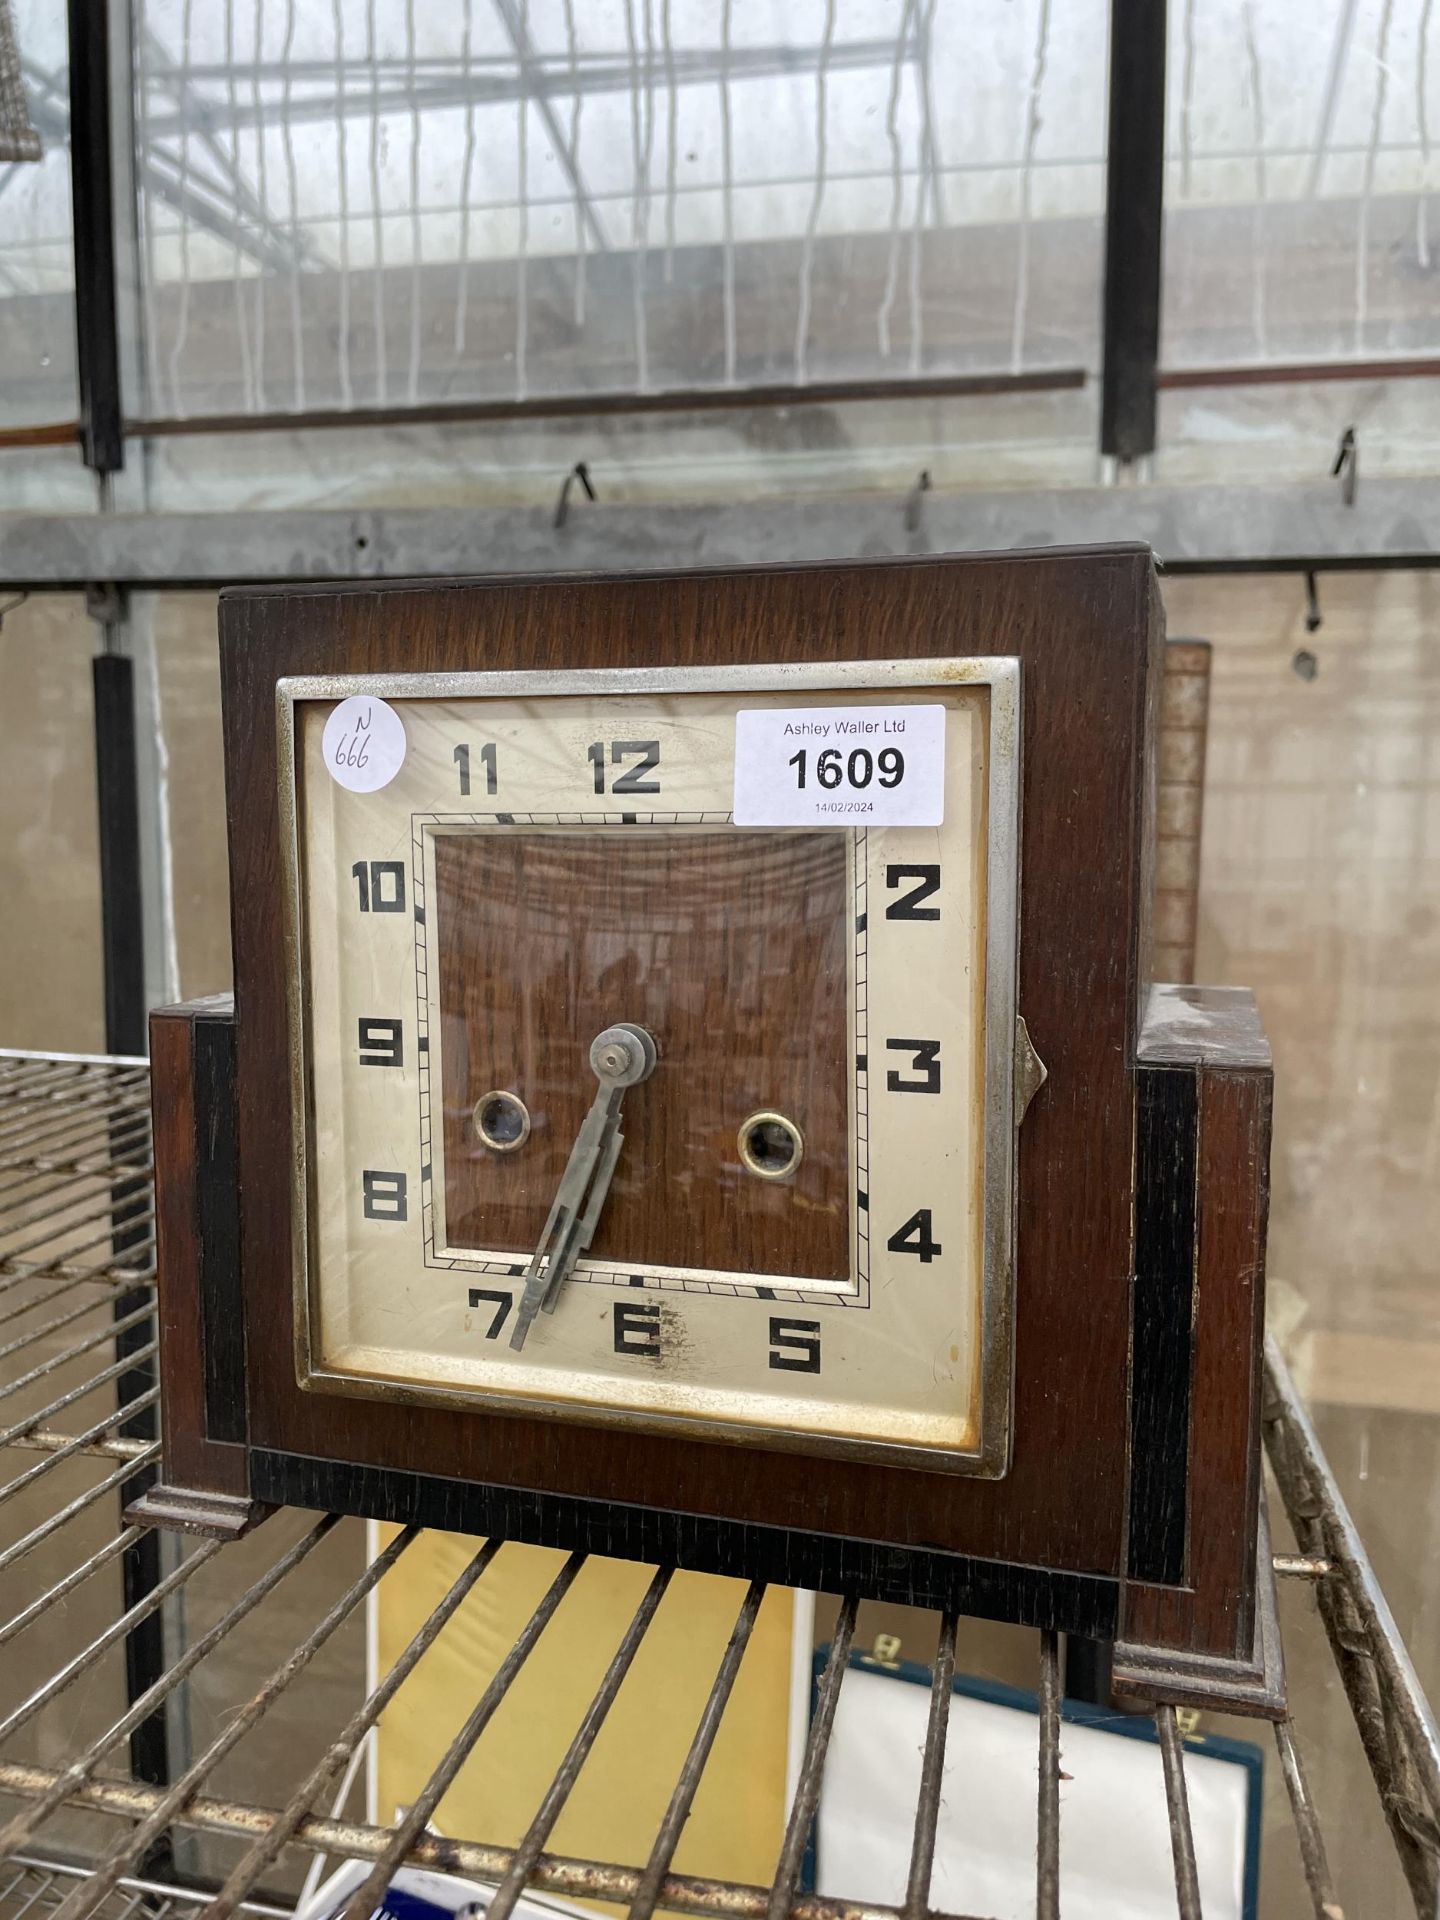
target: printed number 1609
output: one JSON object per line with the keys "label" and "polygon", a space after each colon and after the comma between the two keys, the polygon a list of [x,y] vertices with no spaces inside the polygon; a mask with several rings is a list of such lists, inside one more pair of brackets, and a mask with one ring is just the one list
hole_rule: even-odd
{"label": "printed number 1609", "polygon": [[[814,758],[813,771],[817,784],[826,789],[835,789],[843,783],[854,789],[864,790],[874,779],[881,788],[895,789],[904,778],[905,764],[902,751],[895,747],[883,748],[876,756],[864,747],[856,747],[847,755],[835,748],[824,749]],[[802,790],[806,788],[811,769],[809,750],[802,748],[786,763],[797,770],[797,787]]]}

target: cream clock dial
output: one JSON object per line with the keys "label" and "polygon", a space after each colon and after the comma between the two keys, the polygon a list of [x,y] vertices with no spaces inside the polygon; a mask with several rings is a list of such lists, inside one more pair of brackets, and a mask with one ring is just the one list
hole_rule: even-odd
{"label": "cream clock dial", "polygon": [[955,660],[813,668],[285,680],[279,687],[282,780],[291,865],[291,1011],[296,1120],[297,1359],[301,1383],[315,1389],[516,1410],[996,1474],[1008,1453],[1019,745],[1016,662]]}

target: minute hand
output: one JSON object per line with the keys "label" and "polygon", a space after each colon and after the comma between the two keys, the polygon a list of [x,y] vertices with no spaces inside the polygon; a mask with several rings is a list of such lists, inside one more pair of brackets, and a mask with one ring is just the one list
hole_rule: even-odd
{"label": "minute hand", "polygon": [[525,1272],[523,1290],[510,1344],[513,1351],[522,1349],[530,1327],[539,1309],[553,1310],[564,1282],[593,1238],[625,1137],[618,1128],[625,1090],[649,1077],[656,1063],[654,1039],[643,1028],[622,1022],[599,1033],[590,1050],[590,1063],[599,1081],[596,1095],[578,1133],[536,1249]]}

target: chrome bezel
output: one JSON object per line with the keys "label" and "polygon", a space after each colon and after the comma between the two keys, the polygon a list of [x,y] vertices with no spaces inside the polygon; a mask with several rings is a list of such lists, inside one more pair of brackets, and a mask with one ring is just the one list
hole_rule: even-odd
{"label": "chrome bezel", "polygon": [[[555,1418],[994,1478],[1008,1470],[1012,1437],[1016,1207],[1016,1060],[1021,777],[1021,666],[1017,656],[995,656],[699,668],[293,676],[277,681],[276,698],[292,1119],[292,1242],[297,1380],[303,1388],[339,1394]],[[296,706],[365,692],[386,700],[600,698],[708,693],[726,695],[953,689],[984,686],[989,690],[981,1284],[977,1440],[967,1449],[806,1432],[802,1401],[793,1425],[742,1423],[338,1372],[319,1364],[314,1351],[310,1240],[308,1011],[296,748]]]}

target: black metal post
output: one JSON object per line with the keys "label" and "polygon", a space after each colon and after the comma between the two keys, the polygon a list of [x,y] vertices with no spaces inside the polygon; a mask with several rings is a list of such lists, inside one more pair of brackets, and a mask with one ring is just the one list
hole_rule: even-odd
{"label": "black metal post", "polygon": [[1166,48],[1166,8],[1162,0],[1112,0],[1104,285],[1101,451],[1126,463],[1155,451],[1162,259]]}
{"label": "black metal post", "polygon": [[133,666],[127,656],[106,652],[92,660],[103,946],[106,1051],[136,1056],[147,1053],[139,812]]}
{"label": "black metal post", "polygon": [[[107,1052],[136,1055],[147,1052],[138,779],[132,662],[121,654],[103,653],[92,661]],[[125,1643],[127,1698],[132,1702],[159,1678],[165,1669],[162,1614],[158,1611],[129,1633]],[[164,1710],[157,1710],[137,1728],[130,1738],[131,1775],[148,1785],[165,1786],[171,1778]],[[161,1577],[159,1534],[150,1529],[122,1555],[123,1603],[127,1609],[154,1590]],[[132,1223],[148,1184],[142,1179],[119,1179],[112,1190],[114,1256],[123,1263],[148,1236],[147,1226]],[[146,1358],[120,1374],[116,1390],[121,1405],[153,1389],[157,1376],[153,1358]],[[116,1335],[116,1357],[123,1360],[153,1339],[153,1322],[143,1320]],[[159,1430],[154,1407],[147,1407],[117,1429],[125,1437],[153,1440]],[[120,1321],[148,1303],[150,1289],[142,1287],[117,1294],[112,1310]],[[121,1510],[148,1488],[156,1474],[150,1466],[125,1481],[120,1490]],[[168,1868],[169,1840],[147,1855],[147,1872]]]}
{"label": "black metal post", "polygon": [[124,449],[118,337],[112,160],[108,0],[68,0],[70,136],[77,369],[83,454],[86,464],[103,476],[123,468]]}
{"label": "black metal post", "polygon": [[[77,369],[83,458],[103,481],[124,466],[124,451],[117,299],[109,0],[68,0],[70,136]],[[106,1047],[111,1054],[142,1055],[148,1051],[133,664],[108,647],[93,660],[93,702],[98,806]],[[127,1695],[133,1703],[164,1673],[163,1622],[158,1611],[129,1634],[125,1644]],[[149,1715],[129,1739],[132,1775],[148,1785],[163,1786],[171,1780],[164,1710]],[[112,1248],[117,1263],[133,1262],[148,1230],[134,1221],[147,1183],[131,1177],[114,1184]],[[158,1534],[147,1530],[122,1556],[123,1603],[127,1609],[154,1590],[161,1576]],[[151,1390],[158,1378],[153,1360],[140,1360],[118,1377],[117,1398],[121,1405]],[[122,606],[116,589],[102,585],[91,589],[90,611],[108,638],[121,624]],[[116,1354],[123,1361],[153,1340],[153,1319],[116,1334]],[[117,1429],[124,1437],[154,1439],[158,1431],[156,1412],[147,1407]],[[148,1303],[151,1291],[143,1286],[116,1295],[112,1308],[118,1322]],[[155,1478],[153,1467],[130,1477],[119,1490],[122,1512]],[[146,1856],[145,1871],[164,1873],[170,1863],[169,1835],[162,1835]]]}

